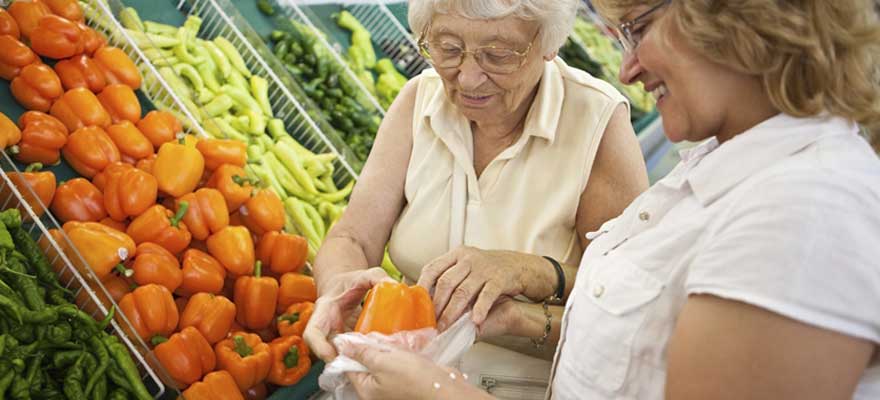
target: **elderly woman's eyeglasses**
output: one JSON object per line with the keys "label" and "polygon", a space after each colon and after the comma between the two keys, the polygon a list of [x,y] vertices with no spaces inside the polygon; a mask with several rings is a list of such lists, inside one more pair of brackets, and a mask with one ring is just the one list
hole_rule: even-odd
{"label": "elderly woman's eyeglasses", "polygon": [[664,1],[629,21],[623,23],[616,27],[618,39],[625,52],[632,52],[637,48],[644,35],[644,29],[638,26],[649,16],[664,7],[670,4],[672,0],[664,0]]}
{"label": "elderly woman's eyeglasses", "polygon": [[436,68],[446,69],[459,67],[463,62],[466,55],[471,53],[479,66],[486,72],[494,74],[509,74],[515,72],[524,65],[528,55],[540,31],[536,33],[534,37],[525,50],[517,51],[513,49],[495,46],[483,46],[470,51],[459,43],[446,40],[427,40],[428,27],[427,27],[419,39],[419,49],[423,56]]}

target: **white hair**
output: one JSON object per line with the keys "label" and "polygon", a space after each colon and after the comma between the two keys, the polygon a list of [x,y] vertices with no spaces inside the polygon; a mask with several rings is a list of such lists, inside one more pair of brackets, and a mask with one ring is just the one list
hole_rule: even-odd
{"label": "white hair", "polygon": [[411,29],[415,35],[419,36],[430,23],[435,14],[457,14],[469,19],[496,19],[512,16],[525,20],[538,22],[540,26],[539,42],[544,53],[558,50],[565,42],[572,31],[579,4],[579,0],[408,0],[408,18]]}

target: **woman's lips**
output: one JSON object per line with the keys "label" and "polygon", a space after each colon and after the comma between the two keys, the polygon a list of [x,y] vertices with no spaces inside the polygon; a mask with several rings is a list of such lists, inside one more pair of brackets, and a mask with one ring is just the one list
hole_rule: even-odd
{"label": "woman's lips", "polygon": [[463,104],[470,106],[480,106],[484,105],[490,101],[493,95],[472,95],[460,94],[459,96]]}

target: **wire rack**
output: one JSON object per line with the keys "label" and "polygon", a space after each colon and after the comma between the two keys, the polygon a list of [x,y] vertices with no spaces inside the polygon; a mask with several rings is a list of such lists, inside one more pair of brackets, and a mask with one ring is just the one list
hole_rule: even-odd
{"label": "wire rack", "polygon": [[340,53],[342,46],[338,43],[329,38],[323,32],[316,24],[314,18],[310,18],[296,2],[296,0],[278,0],[279,8],[280,13],[285,17],[305,25],[317,35],[321,44],[326,47],[338,64],[343,72],[347,75],[352,82],[356,84],[359,90],[363,92],[380,115],[384,117],[385,111],[376,98],[362,83],[355,73],[351,69]]}
{"label": "wire rack", "polygon": [[221,36],[230,41],[239,52],[252,73],[266,78],[269,83],[269,98],[275,117],[284,121],[288,132],[303,146],[316,153],[332,153],[337,156],[334,162],[334,181],[341,185],[355,179],[360,168],[361,163],[341,139],[323,119],[311,115],[301,100],[306,98],[299,86],[275,57],[259,36],[228,0],[180,0],[177,4],[177,9],[186,15],[193,15],[203,19],[198,37],[208,40]]}
{"label": "wire rack", "polygon": [[372,35],[374,44],[378,46],[394,63],[405,75],[411,78],[417,75],[423,70],[430,67],[426,60],[420,56],[417,42],[408,30],[390,10],[385,3],[379,0],[370,2],[353,4],[346,7]]}
{"label": "wire rack", "polygon": [[[60,283],[74,294],[78,307],[98,319],[103,319],[108,313],[114,302],[104,287],[88,267],[80,254],[64,234],[59,235],[57,240],[49,233],[50,229],[60,229],[60,224],[47,212],[47,208],[28,185],[15,185],[10,175],[19,173],[14,163],[5,152],[0,152],[0,166],[3,172],[0,181],[0,209],[18,208],[22,215],[23,226],[36,241],[59,277]],[[117,336],[128,348],[141,373],[141,377],[150,393],[157,399],[177,391],[173,389],[168,390],[162,381],[172,382],[164,369],[146,345],[135,332],[128,321],[118,312],[110,325],[111,333]]]}

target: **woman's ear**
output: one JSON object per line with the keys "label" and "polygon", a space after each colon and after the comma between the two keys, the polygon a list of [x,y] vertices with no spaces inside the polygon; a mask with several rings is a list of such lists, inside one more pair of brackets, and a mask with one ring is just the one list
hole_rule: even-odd
{"label": "woman's ear", "polygon": [[545,61],[550,61],[554,60],[557,56],[558,54],[558,50],[552,52],[547,54],[543,57]]}

